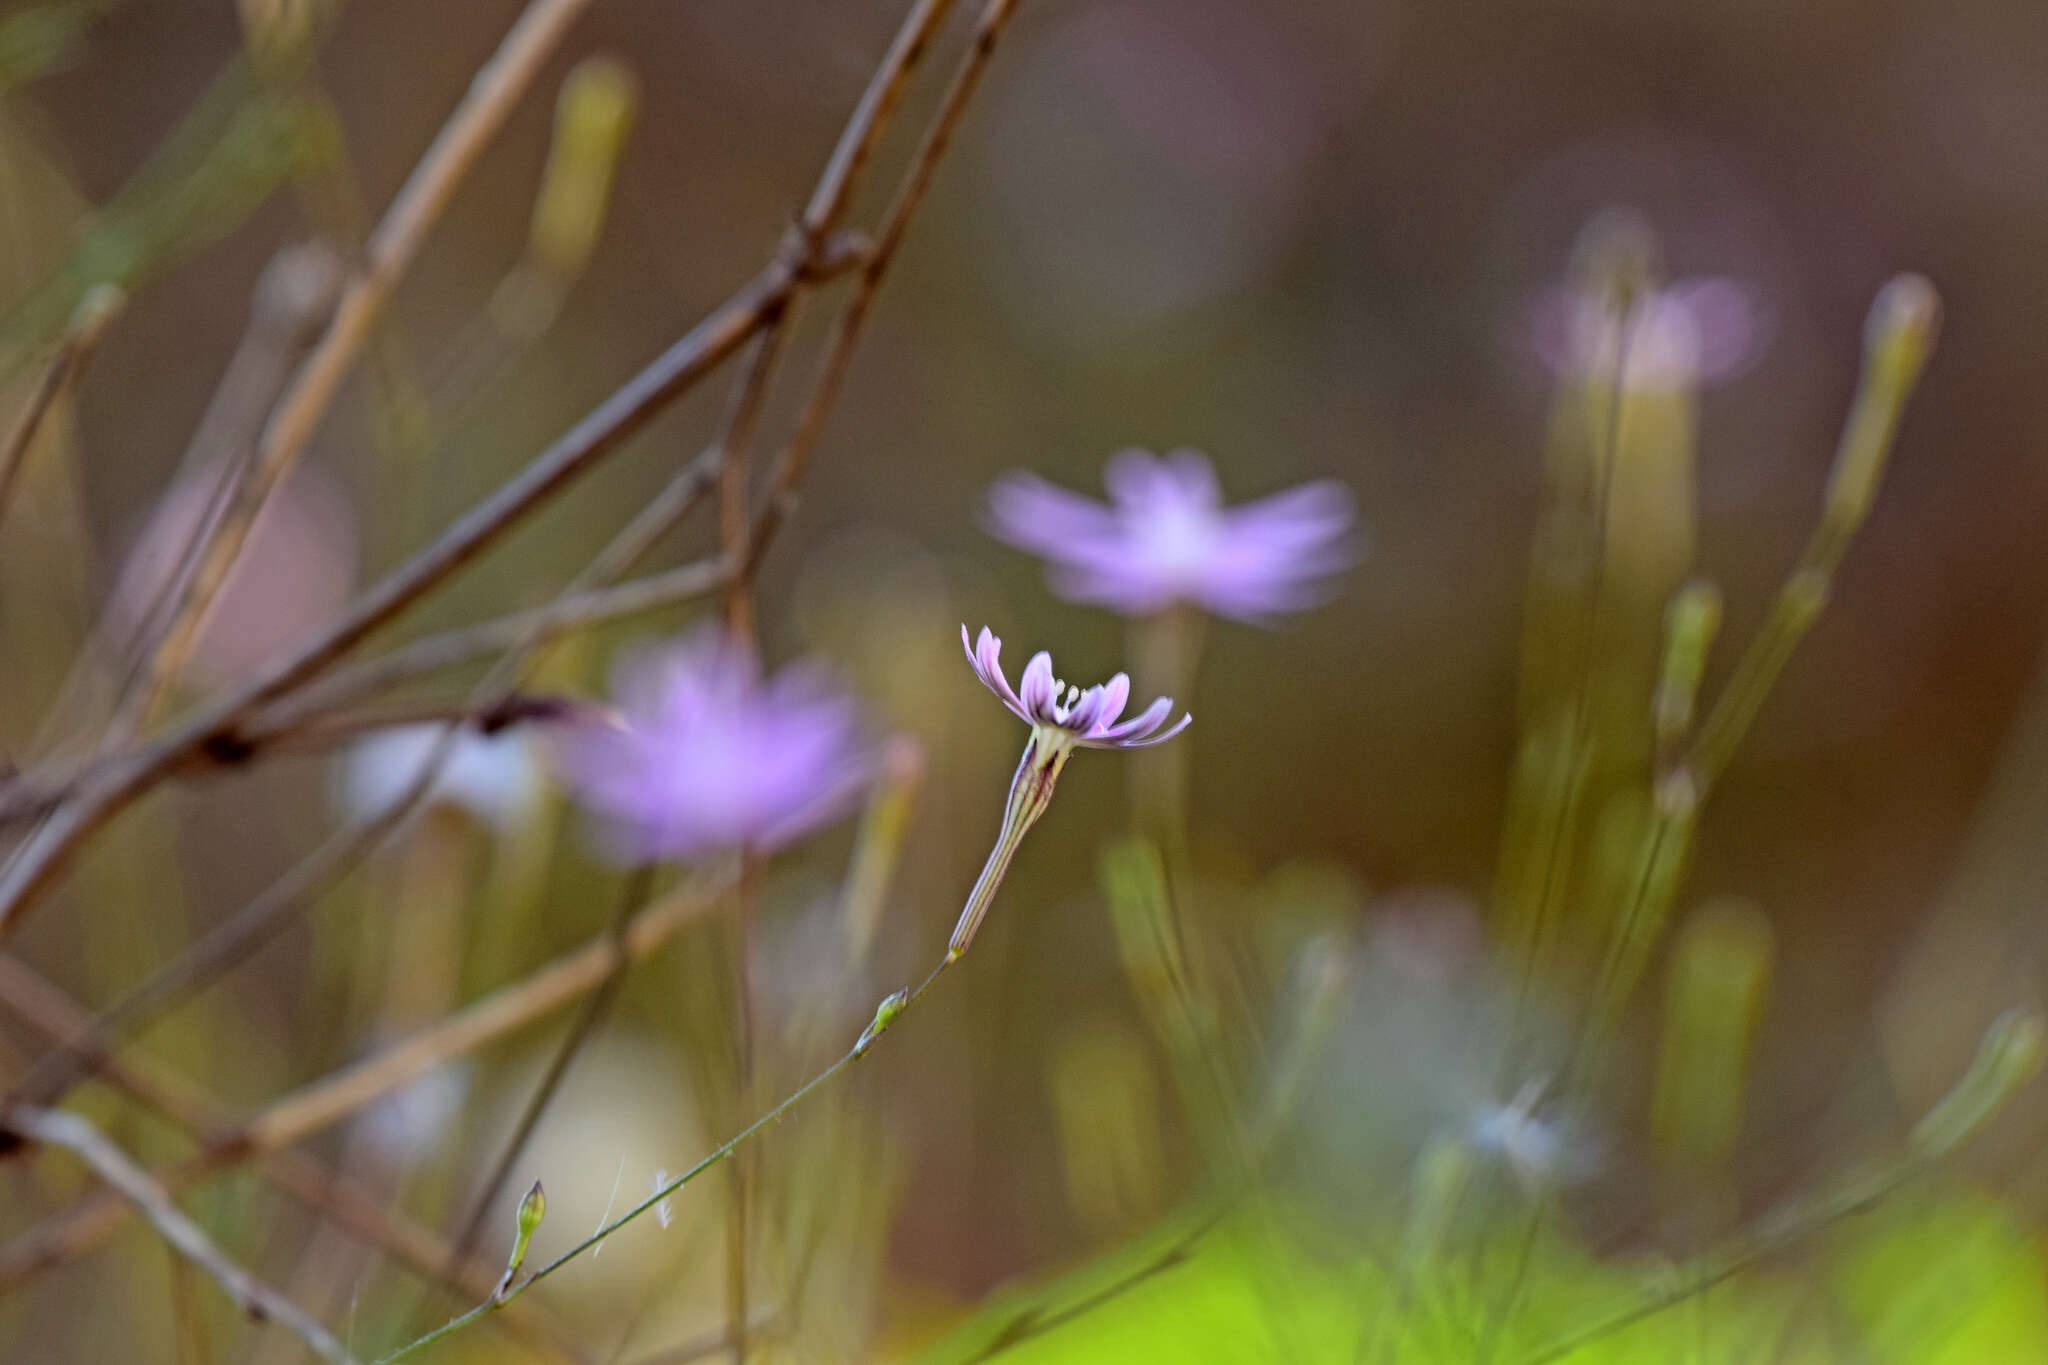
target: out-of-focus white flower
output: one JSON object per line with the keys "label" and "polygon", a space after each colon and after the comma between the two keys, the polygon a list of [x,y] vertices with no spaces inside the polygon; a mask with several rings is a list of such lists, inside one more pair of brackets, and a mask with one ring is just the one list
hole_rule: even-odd
{"label": "out-of-focus white flower", "polygon": [[468,1095],[470,1078],[468,1069],[459,1065],[442,1066],[390,1094],[363,1113],[358,1130],[386,1166],[402,1169],[430,1151],[435,1143],[450,1127]]}
{"label": "out-of-focus white flower", "polygon": [[[485,736],[465,727],[454,737],[428,800],[463,810],[487,826],[501,830],[514,827],[537,805],[546,779],[537,747],[520,731],[508,728]],[[378,731],[353,744],[339,766],[334,785],[335,805],[347,818],[368,819],[397,801],[418,778],[421,768],[433,753],[445,727],[435,724],[418,724]]]}
{"label": "out-of-focus white flower", "polygon": [[1540,1118],[1535,1114],[1551,1079],[1544,1075],[1528,1081],[1507,1105],[1487,1104],[1479,1106],[1468,1127],[1467,1136],[1474,1145],[1503,1159],[1523,1189],[1534,1192],[1585,1181],[1598,1171],[1603,1159],[1598,1143],[1563,1120]]}

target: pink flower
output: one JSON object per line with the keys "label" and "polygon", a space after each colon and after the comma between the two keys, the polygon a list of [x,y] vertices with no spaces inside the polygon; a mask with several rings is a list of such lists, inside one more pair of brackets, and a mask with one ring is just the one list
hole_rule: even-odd
{"label": "pink flower", "polygon": [[580,722],[562,749],[561,766],[582,800],[608,830],[607,844],[624,860],[685,858],[722,849],[776,850],[847,812],[870,776],[871,760],[856,707],[815,668],[796,664],[763,681],[754,655],[709,626],[678,642],[635,654],[615,671],[618,719]]}
{"label": "pink flower", "polygon": [[969,646],[967,627],[961,626],[962,643],[977,677],[1020,719],[1048,733],[1048,743],[1070,747],[1113,749],[1144,747],[1170,739],[1192,722],[1187,713],[1169,729],[1159,732],[1173,704],[1170,698],[1160,697],[1136,717],[1118,723],[1129,698],[1130,680],[1124,672],[1082,691],[1055,679],[1050,654],[1041,650],[1026,664],[1017,690],[1012,689],[1000,667],[1001,640],[984,626],[975,644]]}

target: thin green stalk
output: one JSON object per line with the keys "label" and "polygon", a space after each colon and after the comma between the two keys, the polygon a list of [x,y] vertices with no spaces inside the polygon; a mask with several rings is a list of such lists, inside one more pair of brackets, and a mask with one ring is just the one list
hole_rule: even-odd
{"label": "thin green stalk", "polygon": [[879,1035],[928,992],[955,958],[943,958],[914,989],[886,997],[873,1022],[850,1049],[716,1149],[612,1221],[605,1224],[523,1280],[514,1283],[501,1295],[492,1298],[374,1361],[372,1365],[394,1365],[494,1313],[651,1210],[711,1168],[733,1156],[746,1143],[777,1122],[866,1053]]}
{"label": "thin green stalk", "polygon": [[1850,542],[1866,518],[1894,443],[1898,423],[1931,349],[1938,322],[1939,301],[1931,285],[1919,276],[1901,275],[1888,282],[1874,300],[1866,323],[1864,359],[1858,387],[1838,443],[1821,520],[1779,593],[1764,626],[1739,663],[1729,684],[1706,718],[1689,757],[1689,766],[1702,792],[1717,780],[1790,656],[1824,607],[1836,570]]}
{"label": "thin green stalk", "polygon": [[1587,1344],[1673,1306],[1790,1247],[1811,1234],[1871,1207],[1934,1169],[1984,1127],[2006,1102],[2040,1071],[2045,1050],[2043,1018],[2031,1010],[2013,1010],[1991,1025],[1970,1068],[1913,1129],[1905,1154],[1890,1163],[1849,1173],[1832,1188],[1789,1204],[1752,1232],[1699,1259],[1694,1273],[1683,1276],[1680,1283],[1576,1331],[1521,1359],[1517,1365],[1542,1365],[1566,1357]]}
{"label": "thin green stalk", "polygon": [[636,913],[645,905],[653,873],[651,865],[641,863],[626,877],[610,929],[616,957],[614,966],[597,989],[590,994],[560,1043],[507,1141],[478,1192],[470,1214],[455,1238],[449,1260],[451,1267],[466,1261],[493,1203],[550,1106],[574,1061],[616,998],[631,959],[625,948],[625,936]]}

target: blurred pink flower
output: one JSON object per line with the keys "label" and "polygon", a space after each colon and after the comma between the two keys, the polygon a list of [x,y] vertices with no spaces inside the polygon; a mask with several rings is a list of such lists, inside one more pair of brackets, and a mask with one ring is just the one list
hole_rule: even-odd
{"label": "blurred pink flower", "polygon": [[618,718],[580,721],[559,751],[563,774],[606,829],[606,844],[622,861],[685,858],[728,848],[773,852],[847,812],[870,776],[871,760],[856,707],[815,667],[797,663],[764,682],[753,654],[714,627],[704,627],[680,641],[631,655],[614,673]]}
{"label": "blurred pink flower", "polygon": [[[289,641],[338,611],[353,589],[359,556],[356,517],[341,490],[311,467],[300,465],[283,481],[258,515],[238,559],[206,615],[187,670],[192,680],[204,687],[220,687],[242,679]],[[207,514],[226,468],[218,465],[176,479],[149,518],[122,565],[110,603],[110,613],[123,638],[132,638],[145,616],[162,601],[190,538]]]}
{"label": "blurred pink flower", "polygon": [[994,536],[1044,559],[1053,591],[1073,601],[1107,607],[1132,616],[1147,615],[1179,602],[1199,606],[1219,616],[1256,623],[1317,604],[1329,595],[1329,577],[1354,562],[1352,497],[1341,484],[1327,480],[1304,484],[1237,508],[1224,508],[1213,468],[1201,453],[1183,448],[1160,458],[1143,449],[1127,449],[1111,457],[1106,470],[1108,505],[1066,490],[1026,472],[1007,474],[991,488],[986,525]]}
{"label": "blurred pink flower", "polygon": [[1618,359],[1627,385],[1636,389],[1665,390],[1703,386],[1740,374],[1760,355],[1768,338],[1768,320],[1759,295],[1746,284],[1724,277],[1697,277],[1649,291],[1624,317],[1618,317],[1606,300],[1582,288],[1563,286],[1544,294],[1533,309],[1532,330],[1536,352],[1555,377],[1577,379],[1613,377]]}

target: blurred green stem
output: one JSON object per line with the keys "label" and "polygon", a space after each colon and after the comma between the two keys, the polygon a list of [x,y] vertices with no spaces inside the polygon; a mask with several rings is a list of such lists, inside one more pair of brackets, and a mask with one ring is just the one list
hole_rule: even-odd
{"label": "blurred green stem", "polygon": [[[1134,823],[1139,833],[1155,841],[1165,854],[1175,890],[1184,896],[1189,888],[1190,863],[1189,812],[1189,749],[1185,737],[1179,742],[1132,755],[1129,771]],[[1187,703],[1198,664],[1206,623],[1198,609],[1186,604],[1175,604],[1134,622],[1131,628],[1130,653],[1134,663],[1138,691],[1167,695]]]}

